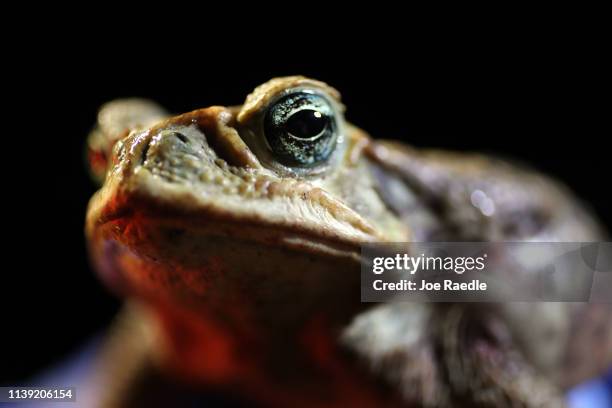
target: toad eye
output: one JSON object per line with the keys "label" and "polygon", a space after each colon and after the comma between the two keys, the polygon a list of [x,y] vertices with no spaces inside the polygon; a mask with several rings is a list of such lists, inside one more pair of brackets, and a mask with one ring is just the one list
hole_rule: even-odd
{"label": "toad eye", "polygon": [[329,101],[323,96],[305,91],[297,91],[281,98],[269,107],[264,118],[264,133],[269,146],[278,161],[286,165],[304,167],[314,166],[326,160],[334,150],[337,137],[337,124],[334,110]]}

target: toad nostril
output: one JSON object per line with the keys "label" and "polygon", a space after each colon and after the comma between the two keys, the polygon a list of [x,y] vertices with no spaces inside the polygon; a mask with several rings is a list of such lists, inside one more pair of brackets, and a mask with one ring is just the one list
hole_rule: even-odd
{"label": "toad nostril", "polygon": [[189,140],[185,135],[179,132],[173,132],[173,136],[174,136],[179,139],[182,143],[187,144],[188,144]]}

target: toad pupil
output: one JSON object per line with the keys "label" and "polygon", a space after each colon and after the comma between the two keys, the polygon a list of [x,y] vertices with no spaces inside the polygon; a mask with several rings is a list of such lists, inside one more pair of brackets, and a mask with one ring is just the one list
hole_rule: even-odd
{"label": "toad pupil", "polygon": [[328,124],[329,118],[325,115],[318,111],[309,109],[303,109],[293,114],[287,121],[285,125],[286,131],[291,135],[297,138],[304,139],[309,139],[320,135],[324,131]]}

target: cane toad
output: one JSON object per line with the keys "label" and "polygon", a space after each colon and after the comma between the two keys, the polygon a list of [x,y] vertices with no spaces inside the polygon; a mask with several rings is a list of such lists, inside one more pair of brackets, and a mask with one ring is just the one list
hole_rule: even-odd
{"label": "cane toad", "polygon": [[[211,106],[174,117],[152,102],[136,99],[115,101],[103,106],[88,145],[92,172],[103,183],[88,207],[86,230],[92,257],[102,279],[132,305],[108,343],[100,372],[109,390],[107,405],[133,405],[172,379],[196,388],[228,390],[263,406],[539,406],[560,406],[563,389],[605,368],[612,359],[612,334],[610,313],[596,305],[561,303],[504,304],[494,305],[407,303],[373,305],[360,302],[360,245],[367,242],[536,240],[547,241],[595,241],[604,237],[596,221],[564,187],[542,175],[483,155],[416,149],[396,142],[377,140],[345,120],[339,93],[323,82],[296,76],[273,79],[256,88],[239,107]],[[144,386],[153,372],[162,374],[157,386]]]}

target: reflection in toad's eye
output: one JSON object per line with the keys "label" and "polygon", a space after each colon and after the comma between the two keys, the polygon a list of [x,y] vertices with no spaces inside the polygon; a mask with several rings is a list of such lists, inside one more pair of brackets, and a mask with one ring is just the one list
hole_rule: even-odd
{"label": "reflection in toad's eye", "polygon": [[337,134],[337,126],[333,107],[323,96],[305,91],[298,91],[285,96],[280,99],[268,108],[264,120],[264,133],[269,146],[278,161],[286,165],[302,167],[314,166],[326,160],[334,150]]}

